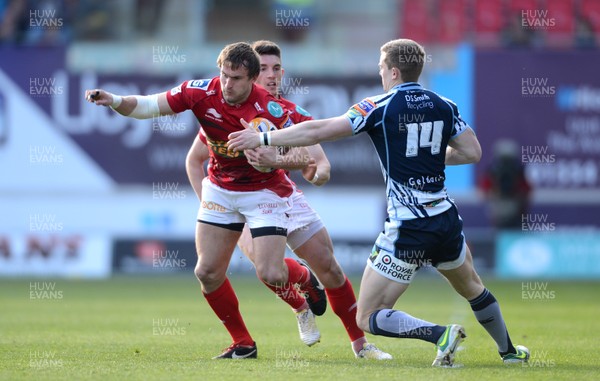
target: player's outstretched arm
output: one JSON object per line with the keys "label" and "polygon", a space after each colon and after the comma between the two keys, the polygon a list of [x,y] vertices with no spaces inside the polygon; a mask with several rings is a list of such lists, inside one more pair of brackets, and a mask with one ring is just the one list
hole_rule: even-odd
{"label": "player's outstretched arm", "polygon": [[475,134],[470,127],[459,135],[451,139],[450,140],[446,151],[445,164],[448,165],[455,165],[476,163],[480,160],[482,153],[479,142]]}
{"label": "player's outstretched arm", "polygon": [[261,145],[286,146],[310,146],[325,141],[334,140],[353,135],[353,130],[349,120],[344,115],[332,118],[319,120],[314,120],[306,121],[284,129],[275,131],[259,133],[243,119],[241,121],[245,128],[244,130],[235,132],[229,134],[228,148],[233,151],[241,151],[255,148]]}
{"label": "player's outstretched arm", "polygon": [[146,119],[161,115],[169,115],[174,113],[167,101],[167,92],[144,96],[137,95],[121,96],[111,93],[101,89],[85,90],[85,97],[88,102],[103,106],[109,106],[122,115],[139,119]]}
{"label": "player's outstretched arm", "polygon": [[204,168],[204,163],[209,157],[208,147],[202,142],[198,136],[196,136],[190,148],[186,157],[186,172],[191,185],[199,200],[201,200],[202,188],[202,181],[206,175]]}

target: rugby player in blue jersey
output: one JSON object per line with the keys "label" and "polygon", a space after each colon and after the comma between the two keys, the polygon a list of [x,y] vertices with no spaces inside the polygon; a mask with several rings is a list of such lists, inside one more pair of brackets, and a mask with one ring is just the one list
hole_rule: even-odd
{"label": "rugby player in blue jersey", "polygon": [[495,341],[502,360],[506,363],[520,363],[529,360],[529,350],[523,346],[513,346],[498,303],[490,291],[486,289],[474,268],[472,257],[462,230],[462,220],[445,187],[445,166],[477,163],[482,155],[480,145],[472,129],[461,119],[457,106],[449,100],[421,86],[418,82],[426,58],[424,48],[412,40],[400,39],[385,43],[381,48],[379,71],[385,93],[365,99],[351,107],[344,115],[328,119],[303,122],[280,131],[258,133],[246,124],[246,130],[229,134],[228,148],[235,151],[255,148],[261,145],[288,146],[309,146],[323,141],[334,140],[365,132],[370,136],[378,154],[386,184],[388,218],[374,246],[363,275],[358,301],[357,324],[365,331],[377,335],[400,338],[413,338],[427,341],[436,345],[437,353],[432,366],[453,366],[455,350],[466,336],[464,328],[457,324],[442,326],[416,318],[402,311],[392,309],[394,305],[407,288],[420,266],[433,266],[443,275],[460,295],[467,299],[477,319]]}

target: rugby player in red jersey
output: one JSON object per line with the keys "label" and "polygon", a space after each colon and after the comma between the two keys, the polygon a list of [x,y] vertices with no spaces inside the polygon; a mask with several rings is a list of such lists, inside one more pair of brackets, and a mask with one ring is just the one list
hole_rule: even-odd
{"label": "rugby player in red jersey", "polygon": [[257,358],[257,347],[241,316],[237,297],[226,275],[231,256],[246,223],[251,231],[256,271],[261,280],[277,289],[290,290],[297,284],[303,289],[317,289],[318,281],[308,268],[294,261],[284,261],[288,222],[294,185],[288,178],[284,170],[276,169],[267,173],[259,172],[251,166],[242,152],[236,153],[226,150],[227,134],[243,129],[239,119],[251,120],[258,117],[267,118],[280,129],[291,122],[287,112],[268,91],[254,83],[260,71],[259,57],[249,44],[240,42],[225,46],[218,56],[217,64],[220,69],[220,76],[210,79],[189,80],[166,92],[145,96],[134,95],[120,96],[98,89],[86,90],[86,99],[98,105],[109,106],[122,115],[140,119],[192,110],[202,127],[209,147],[210,161],[208,176],[202,183],[202,200],[196,227],[196,244],[198,259],[194,272],[200,282],[204,296],[217,316],[221,320],[232,337],[233,343],[216,358]]}
{"label": "rugby player in red jersey", "polygon": [[[295,189],[288,229],[288,247],[299,257],[305,260],[323,284],[331,307],[341,320],[349,336],[355,356],[359,358],[391,359],[390,355],[367,342],[364,332],[356,324],[356,298],[351,284],[333,255],[333,247],[330,237],[319,216],[309,205],[302,191]],[[308,152],[296,147],[283,156],[275,151],[264,147],[245,153],[250,164],[266,167],[274,167],[288,170],[303,169],[306,179],[316,185],[322,185],[330,179],[330,164],[319,144],[307,148]],[[273,42],[264,40],[253,43],[254,50],[259,54],[261,70],[256,83],[267,89],[287,110],[289,116],[295,124],[312,118],[309,113],[292,102],[282,97],[280,93],[280,86],[284,72],[281,62],[281,49]],[[303,342],[310,346],[319,341],[320,333],[316,325],[314,315],[322,315],[326,309],[311,304],[309,309],[305,300],[293,289],[278,293],[275,288],[267,284],[283,300],[289,305],[296,314],[300,336]],[[200,198],[202,193],[203,163],[208,157],[208,148],[203,142],[205,138],[199,134],[189,151],[186,161],[188,176],[193,187]],[[238,243],[241,250],[250,260],[255,261],[250,231],[246,225]],[[290,257],[285,261],[294,261]]]}

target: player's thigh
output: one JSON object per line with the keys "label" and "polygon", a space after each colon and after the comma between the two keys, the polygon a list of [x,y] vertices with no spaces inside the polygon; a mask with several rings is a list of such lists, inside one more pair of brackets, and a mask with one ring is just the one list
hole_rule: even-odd
{"label": "player's thigh", "polygon": [[358,323],[364,328],[369,325],[366,320],[374,312],[381,309],[391,309],[400,297],[408,287],[410,283],[402,283],[394,281],[380,274],[369,266],[366,266],[362,277],[358,300],[357,319],[362,320],[363,324]]}
{"label": "player's thigh", "polygon": [[323,227],[315,233],[301,245],[293,250],[295,254],[309,263],[309,264],[314,263],[316,267],[323,267],[328,266],[329,262],[333,259],[333,247],[331,239],[325,227]]}
{"label": "player's thigh", "polygon": [[266,235],[253,238],[254,263],[258,276],[264,281],[270,284],[279,284],[287,281],[288,275],[284,260],[286,236],[282,235]]}
{"label": "player's thigh", "polygon": [[243,227],[243,217],[234,209],[235,196],[211,183],[207,178],[203,180],[202,200],[198,215],[198,222],[196,226],[196,234],[195,241],[198,258],[197,273],[203,274],[212,273],[225,274],[231,256]]}
{"label": "player's thigh", "polygon": [[251,234],[250,229],[247,224],[245,224],[241,235],[238,241],[238,246],[244,255],[254,264],[254,254],[252,238]]}
{"label": "player's thigh", "polygon": [[342,286],[345,281],[345,276],[342,269],[333,254],[333,247],[331,239],[325,227],[323,227],[310,237],[307,241],[297,248],[294,252],[297,256],[305,260],[326,288],[337,288]]}
{"label": "player's thigh", "polygon": [[465,242],[466,253],[464,262],[459,266],[453,269],[443,269],[438,266],[438,271],[444,276],[459,294],[468,300],[470,300],[480,295],[484,289],[483,283],[474,268],[472,256],[469,248]]}
{"label": "player's thigh", "polygon": [[198,259],[195,270],[195,274],[202,284],[203,291],[208,293],[213,291],[220,286],[226,277],[226,273],[232,254],[241,231],[229,229],[223,226],[216,226],[208,223],[198,222],[196,226],[196,247]]}
{"label": "player's thigh", "polygon": [[290,222],[288,226],[288,236],[287,245],[296,255],[307,262],[321,282],[327,288],[336,288],[342,286],[345,281],[345,276],[341,267],[333,255],[333,245],[330,237],[320,217],[310,205],[301,191],[297,190],[292,197],[293,202],[292,209],[290,213]]}
{"label": "player's thigh", "polygon": [[264,281],[273,284],[287,280],[286,268],[283,261],[287,236],[287,228],[289,221],[289,213],[291,209],[291,201],[286,197],[281,197],[268,190],[248,192],[242,192],[237,204],[239,212],[243,215],[251,232],[254,262],[259,277]]}
{"label": "player's thigh", "polygon": [[241,232],[235,229],[229,229],[225,227],[217,226],[199,221],[196,225],[196,248],[199,262],[206,266],[213,267],[223,263],[226,268]]}

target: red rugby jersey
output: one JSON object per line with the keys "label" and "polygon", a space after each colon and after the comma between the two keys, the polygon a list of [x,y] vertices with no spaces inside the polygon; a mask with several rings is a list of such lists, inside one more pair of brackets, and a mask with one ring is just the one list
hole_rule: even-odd
{"label": "red rugby jersey", "polygon": [[311,115],[306,110],[292,102],[282,97],[281,97],[276,100],[287,110],[289,116],[294,124],[313,119]]}
{"label": "red rugby jersey", "polygon": [[184,82],[167,93],[167,100],[172,110],[177,113],[187,110],[192,110],[203,129],[210,155],[208,170],[209,179],[217,185],[225,189],[235,191],[251,191],[263,189],[270,189],[282,197],[287,197],[292,193],[293,187],[283,170],[278,169],[268,173],[264,173],[256,170],[248,163],[242,152],[230,152],[225,145],[231,132],[238,131],[244,129],[239,120],[242,118],[248,121],[258,117],[267,118],[279,128],[293,124],[287,112],[267,90],[254,84],[248,99],[244,103],[236,105],[230,105],[223,99],[219,77],[211,79],[190,80]]}

